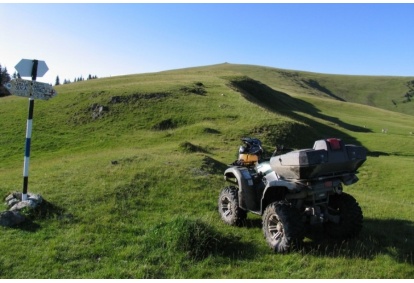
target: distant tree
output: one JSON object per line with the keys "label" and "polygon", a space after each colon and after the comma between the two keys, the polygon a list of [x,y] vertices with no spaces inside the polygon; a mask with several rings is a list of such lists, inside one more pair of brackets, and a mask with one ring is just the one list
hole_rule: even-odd
{"label": "distant tree", "polygon": [[92,76],[93,75],[89,74],[87,80],[96,79],[97,79],[97,76],[96,75]]}
{"label": "distant tree", "polygon": [[21,77],[19,73],[18,72],[14,72],[12,76],[13,78],[14,79],[18,79],[16,78],[21,79]]}
{"label": "distant tree", "polygon": [[15,71],[12,76],[13,79],[21,79],[21,77],[19,73]]}
{"label": "distant tree", "polygon": [[56,86],[60,85],[60,81],[59,76],[56,77],[55,86]]}
{"label": "distant tree", "polygon": [[3,85],[11,80],[11,78],[7,71],[7,68],[5,67],[3,68],[0,64],[0,97],[10,95],[10,94],[4,86],[3,88]]}
{"label": "distant tree", "polygon": [[8,72],[6,67],[2,68],[1,64],[0,66],[0,85],[2,85],[10,81],[11,79],[11,78]]}
{"label": "distant tree", "polygon": [[[86,77],[86,79],[81,75],[82,76],[76,77],[74,78],[73,82],[79,82],[87,80],[95,79],[99,78],[96,75],[94,76],[90,74]],[[67,80],[67,83],[70,83],[70,80]]]}

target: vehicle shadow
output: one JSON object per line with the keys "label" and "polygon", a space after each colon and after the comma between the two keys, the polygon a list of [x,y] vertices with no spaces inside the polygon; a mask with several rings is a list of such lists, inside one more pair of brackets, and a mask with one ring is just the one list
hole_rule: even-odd
{"label": "vehicle shadow", "polygon": [[[365,218],[362,231],[356,238],[343,240],[330,238],[324,231],[322,226],[313,226],[307,232],[303,244],[300,249],[291,252],[301,253],[304,255],[313,255],[319,257],[340,257],[372,260],[379,255],[387,255],[394,259],[396,262],[414,265],[414,222],[406,220],[392,219],[373,219]],[[242,227],[250,229],[261,229],[262,223],[260,218],[247,218]]]}
{"label": "vehicle shadow", "polygon": [[257,218],[251,219],[253,218],[248,218],[244,221],[243,226],[244,227],[250,229],[252,228],[255,229],[259,228],[260,230],[262,227],[262,222],[261,218]]}
{"label": "vehicle shadow", "polygon": [[305,239],[303,247],[300,252],[322,257],[340,257],[366,259],[370,260],[382,254],[388,255],[396,261],[402,263],[406,263],[414,265],[414,222],[406,220],[392,219],[365,219],[363,229],[359,236],[353,239],[343,240],[337,240],[329,238],[320,230],[313,230],[313,236],[307,236],[311,238]]}

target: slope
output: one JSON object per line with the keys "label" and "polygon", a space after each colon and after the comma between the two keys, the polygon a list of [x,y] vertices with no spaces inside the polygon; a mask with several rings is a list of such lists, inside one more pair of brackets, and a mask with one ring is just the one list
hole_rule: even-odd
{"label": "slope", "polygon": [[414,77],[371,76],[343,75],[324,74],[259,66],[249,65],[225,64],[209,66],[211,71],[215,70],[219,71],[223,70],[236,70],[241,73],[263,83],[276,90],[287,93],[293,96],[301,96],[306,95],[326,97],[342,101],[352,102],[367,105],[392,111],[412,115],[414,114],[413,98],[414,94]]}
{"label": "slope", "polygon": [[[413,176],[410,172],[414,153],[410,131],[414,126],[411,116],[320,96],[299,95],[301,89],[291,86],[291,91],[283,91],[273,85],[266,76],[253,75],[257,67],[221,65],[145,74],[115,77],[57,86],[58,96],[50,101],[36,101],[35,105],[29,190],[44,197],[47,205],[29,223],[13,229],[2,228],[0,278],[412,278],[414,237],[413,222]],[[228,227],[220,222],[217,210],[217,195],[224,185],[222,173],[228,163],[233,162],[242,136],[255,136],[263,140],[269,154],[277,143],[298,147],[311,147],[315,138],[337,136],[349,143],[357,143],[368,147],[371,156],[359,173],[360,183],[345,189],[357,198],[363,209],[365,217],[364,230],[358,239],[341,243],[326,241],[319,242],[307,241],[304,250],[287,255],[275,255],[268,250],[261,235],[261,218],[250,214],[245,228]],[[19,97],[0,98],[0,191],[3,196],[20,189],[27,105],[27,100]],[[382,127],[388,127],[388,134],[381,133]]]}

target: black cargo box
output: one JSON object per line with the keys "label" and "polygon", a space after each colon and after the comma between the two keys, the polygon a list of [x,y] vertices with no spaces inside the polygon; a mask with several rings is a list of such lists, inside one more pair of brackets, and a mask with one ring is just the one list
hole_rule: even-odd
{"label": "black cargo box", "polygon": [[275,171],[278,176],[284,179],[296,179],[300,180],[307,179],[312,179],[327,176],[334,176],[346,173],[353,173],[366,161],[366,152],[365,147],[353,145],[346,145],[339,139],[316,140],[313,149],[305,149],[293,151],[282,155],[275,156],[270,159],[271,168]]}

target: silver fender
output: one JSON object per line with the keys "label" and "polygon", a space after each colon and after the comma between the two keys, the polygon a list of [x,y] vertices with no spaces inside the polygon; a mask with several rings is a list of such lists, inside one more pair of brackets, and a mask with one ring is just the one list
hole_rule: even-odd
{"label": "silver fender", "polygon": [[291,193],[297,191],[297,184],[292,182],[286,182],[288,181],[277,179],[279,180],[273,180],[268,182],[264,190],[261,200],[260,209],[260,213],[262,214],[263,213],[265,208],[271,203],[275,201],[285,200],[287,196],[289,196],[293,194]]}
{"label": "silver fender", "polygon": [[253,182],[252,177],[246,167],[242,167],[234,166],[229,168],[225,170],[224,175],[224,179],[229,182],[234,184],[239,187],[238,193],[239,207],[246,210],[256,210],[258,206],[257,199],[256,197],[252,197],[251,193],[254,193]]}

